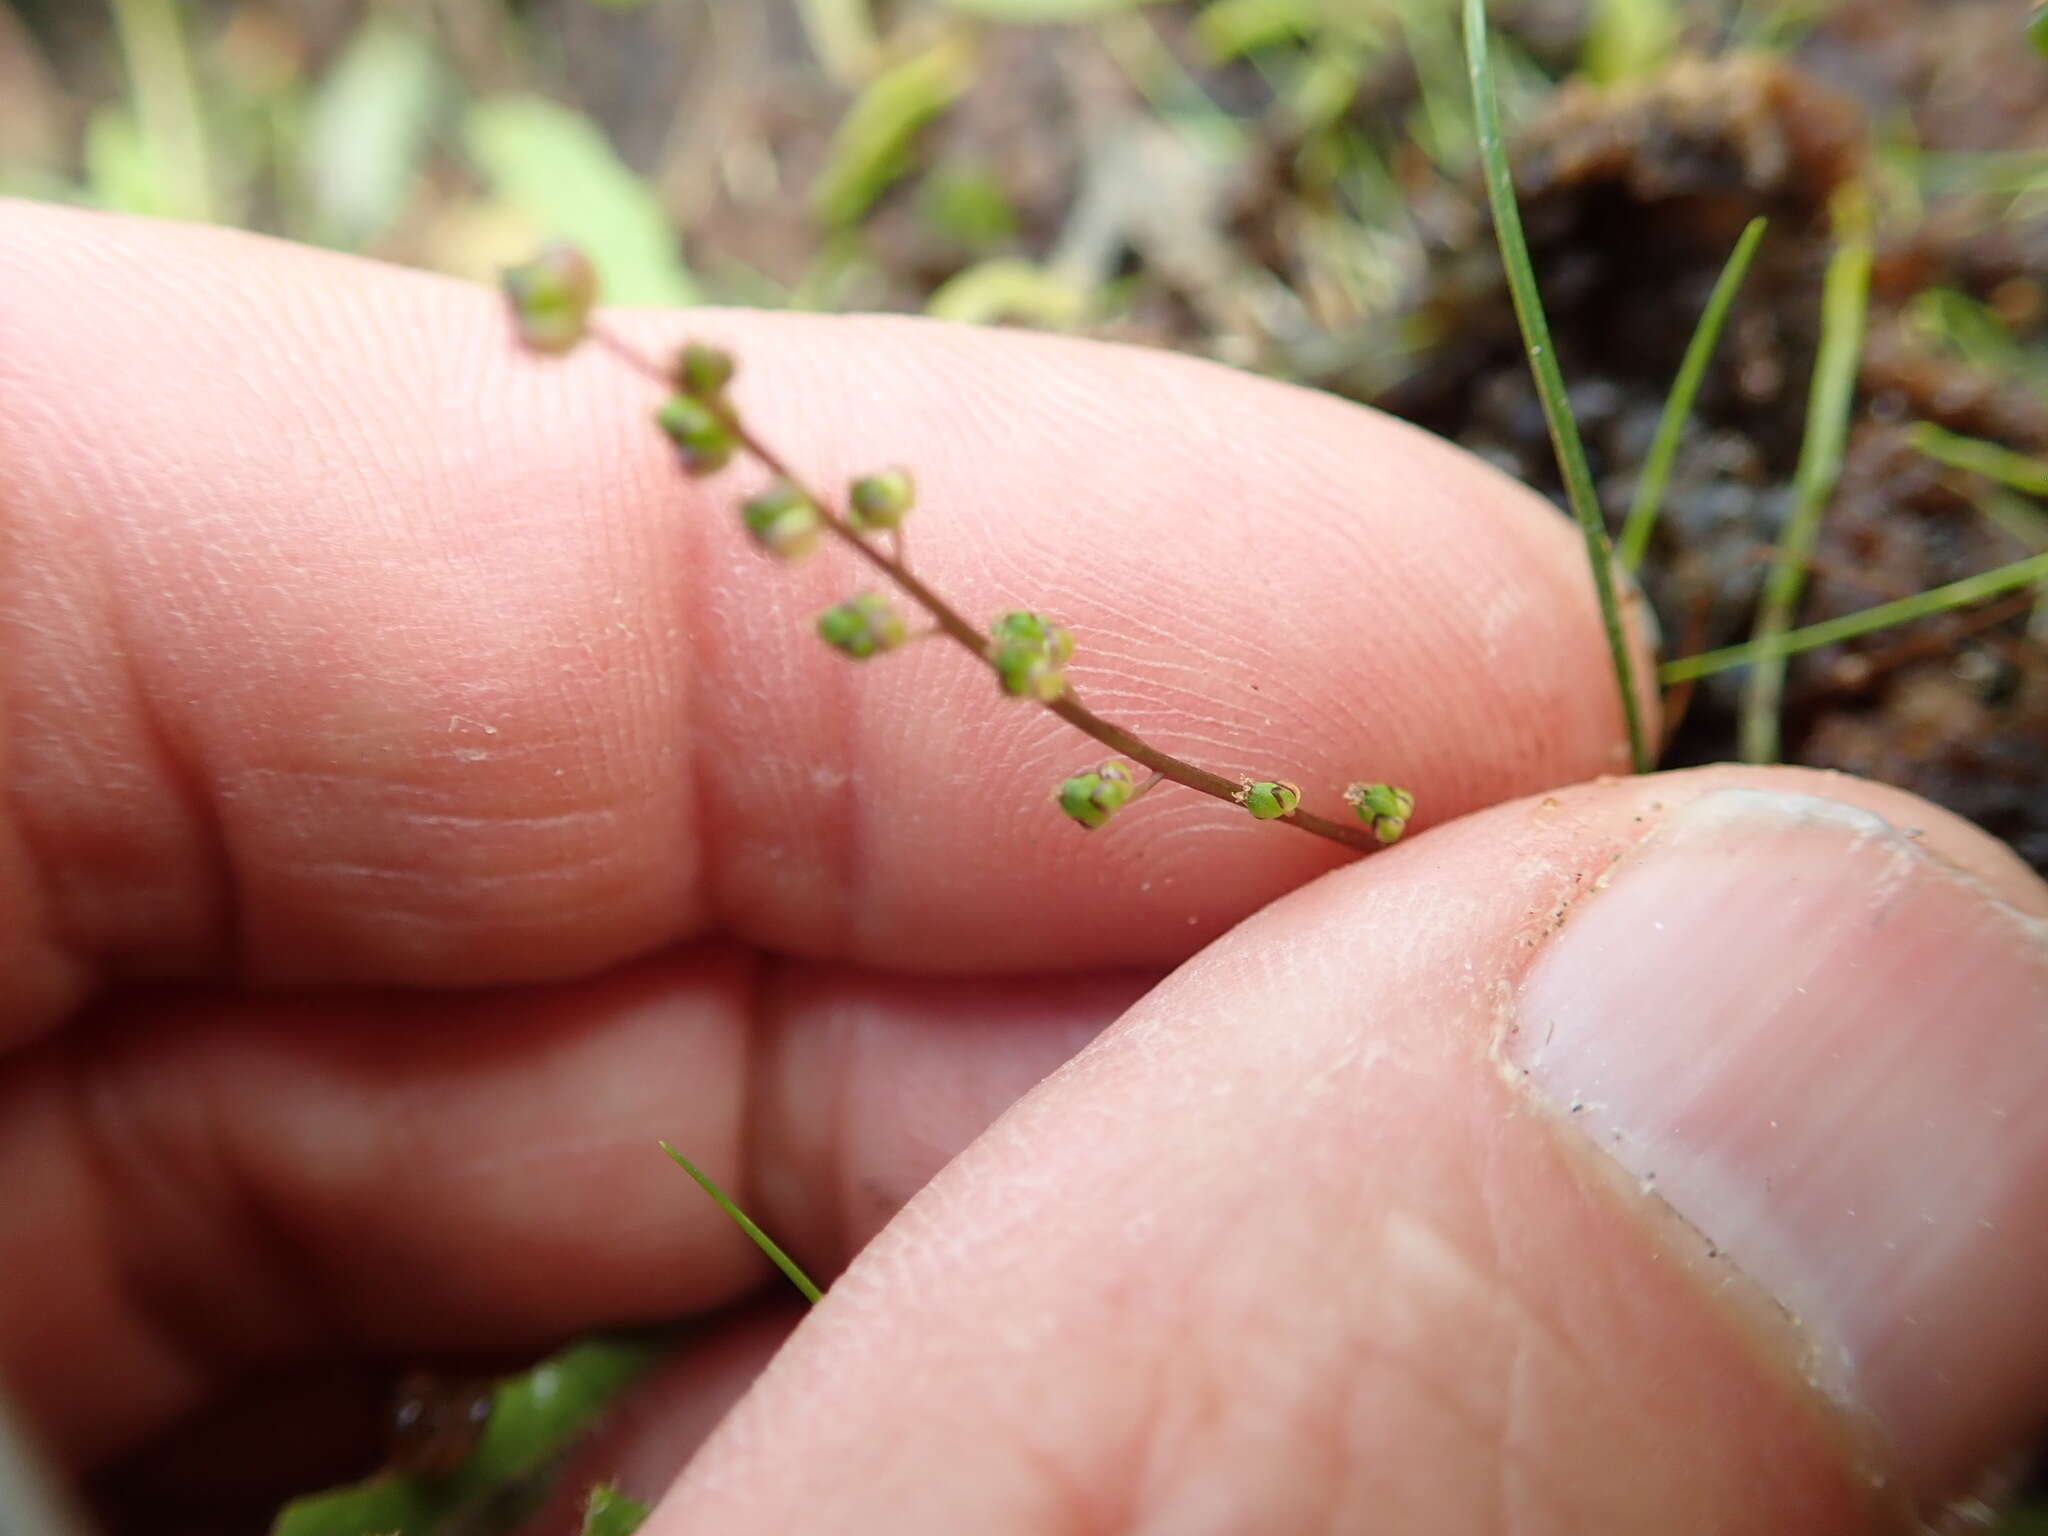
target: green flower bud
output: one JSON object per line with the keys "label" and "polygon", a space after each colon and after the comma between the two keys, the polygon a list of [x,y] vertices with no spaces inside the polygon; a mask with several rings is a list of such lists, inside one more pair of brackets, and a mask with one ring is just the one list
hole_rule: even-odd
{"label": "green flower bud", "polygon": [[1345,790],[1345,798],[1354,808],[1358,816],[1382,843],[1393,843],[1402,836],[1414,811],[1415,802],[1413,794],[1405,789],[1384,783],[1354,783]]}
{"label": "green flower bud", "polygon": [[865,659],[902,644],[907,637],[907,628],[901,615],[885,595],[869,591],[824,611],[817,620],[818,633],[827,643],[855,659]]}
{"label": "green flower bud", "polygon": [[891,529],[899,527],[914,500],[915,488],[910,472],[899,465],[854,480],[849,493],[849,520],[858,530]]}
{"label": "green flower bud", "polygon": [[676,374],[678,385],[685,394],[707,403],[716,400],[722,393],[735,372],[735,362],[731,352],[703,343],[690,343],[683,348],[678,360]]}
{"label": "green flower bud", "polygon": [[686,469],[693,475],[707,475],[725,467],[736,449],[736,439],[726,419],[711,406],[689,395],[675,395],[665,402],[657,414],[657,423],[676,446]]}
{"label": "green flower bud", "polygon": [[597,276],[587,257],[577,247],[558,241],[543,248],[531,261],[504,270],[501,285],[511,307],[519,339],[527,348],[546,353],[565,353],[584,338],[597,293]]}
{"label": "green flower bud", "polygon": [[1246,783],[1236,797],[1254,818],[1262,821],[1277,819],[1291,814],[1299,805],[1300,792],[1297,786],[1283,781],[1259,781]]}
{"label": "green flower bud", "polygon": [[780,558],[797,559],[810,552],[817,542],[822,526],[817,508],[790,481],[778,480],[765,491],[743,503],[741,512],[747,530],[762,547]]}
{"label": "green flower bud", "polygon": [[1064,668],[1074,649],[1071,633],[1028,611],[1011,611],[1000,616],[991,626],[990,657],[1005,692],[1048,702],[1061,696],[1066,688]]}
{"label": "green flower bud", "polygon": [[1091,770],[1067,779],[1060,787],[1057,797],[1061,810],[1086,829],[1099,828],[1134,795],[1136,787],[1132,766],[1120,759],[1110,759]]}

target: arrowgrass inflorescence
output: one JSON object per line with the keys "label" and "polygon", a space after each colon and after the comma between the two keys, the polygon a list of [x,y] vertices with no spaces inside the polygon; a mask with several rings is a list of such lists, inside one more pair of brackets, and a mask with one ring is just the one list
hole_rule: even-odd
{"label": "arrowgrass inflorescence", "polygon": [[[1066,672],[1076,644],[1070,630],[1032,610],[1006,610],[984,628],[975,624],[912,569],[905,554],[903,523],[916,498],[911,471],[896,465],[856,479],[841,504],[816,489],[737,412],[728,389],[737,367],[730,353],[701,343],[686,345],[669,367],[657,364],[590,319],[595,297],[586,263],[556,247],[506,275],[505,286],[523,342],[535,350],[557,354],[584,337],[594,338],[669,391],[654,417],[691,476],[713,475],[743,452],[770,472],[772,483],[740,506],[742,523],[759,547],[780,559],[802,559],[829,538],[852,552],[925,613],[935,628],[990,670],[1004,694],[1035,702],[1115,754],[1068,779],[1053,791],[1059,808],[1084,829],[1094,829],[1158,784],[1169,781],[1240,807],[1259,821],[1279,821],[1364,854],[1400,838],[1413,812],[1414,795],[1397,786],[1359,781],[1342,791],[1359,824],[1326,817],[1303,807],[1300,788],[1283,780],[1233,780],[1165,750],[1087,706]],[[830,607],[816,620],[819,637],[852,660],[868,660],[895,649],[914,636],[888,594],[866,590]]]}

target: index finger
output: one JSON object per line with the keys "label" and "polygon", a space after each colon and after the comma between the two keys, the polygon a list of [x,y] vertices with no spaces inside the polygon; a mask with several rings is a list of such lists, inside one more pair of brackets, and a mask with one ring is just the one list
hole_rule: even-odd
{"label": "index finger", "polygon": [[[999,696],[985,670],[931,645],[856,670],[807,633],[814,612],[865,582],[840,553],[792,571],[747,549],[731,512],[758,472],[688,483],[649,424],[654,387],[596,352],[556,363],[519,354],[493,296],[467,286],[227,234],[12,204],[0,224],[0,453],[5,472],[8,816],[0,840],[0,900],[12,911],[18,1028],[107,974],[217,974],[280,982],[491,983],[577,974],[715,925],[774,949],[954,972],[1168,963],[1344,853],[1199,796],[1163,791],[1093,835],[1056,816],[1048,792],[1102,750],[1043,712]],[[1293,779],[1322,810],[1355,777],[1407,783],[1431,821],[1619,765],[1622,723],[1585,571],[1566,523],[1530,493],[1416,430],[1336,400],[1159,353],[889,319],[705,312],[618,322],[655,349],[699,333],[737,350],[747,418],[818,482],[905,461],[924,488],[909,537],[918,570],[971,614],[1032,606],[1070,625],[1081,643],[1071,675],[1096,708],[1221,774]]]}

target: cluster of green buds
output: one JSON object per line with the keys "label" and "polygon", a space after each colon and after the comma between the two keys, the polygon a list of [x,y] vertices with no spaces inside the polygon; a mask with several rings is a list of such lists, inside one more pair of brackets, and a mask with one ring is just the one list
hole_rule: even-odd
{"label": "cluster of green buds", "polygon": [[908,636],[906,622],[891,600],[881,593],[867,592],[825,610],[817,620],[818,633],[827,643],[848,656],[863,660],[903,644]]}
{"label": "cluster of green buds", "polygon": [[1290,815],[1298,808],[1301,796],[1298,786],[1284,781],[1247,781],[1235,796],[1254,819],[1263,821],[1279,819]]}
{"label": "cluster of green buds", "polygon": [[1411,791],[1385,783],[1354,783],[1346,789],[1344,797],[1380,842],[1391,844],[1402,836],[1414,811],[1415,799]]}
{"label": "cluster of green buds", "polygon": [[765,490],[742,503],[741,514],[747,531],[762,548],[782,559],[797,559],[809,553],[818,541],[823,525],[818,507],[796,486],[786,479],[778,479]]}
{"label": "cluster of green buds", "polygon": [[1003,613],[992,623],[988,656],[1006,693],[1051,703],[1066,691],[1065,666],[1074,649],[1070,632],[1032,612],[1019,610]]}
{"label": "cluster of green buds", "polygon": [[662,404],[656,415],[657,424],[675,446],[686,470],[693,475],[708,475],[726,466],[738,446],[738,436],[726,389],[736,368],[730,352],[701,343],[690,343],[681,350],[673,372],[677,391]]}
{"label": "cluster of green buds", "polygon": [[1057,800],[1062,811],[1084,828],[1092,830],[1101,826],[1137,792],[1133,766],[1120,759],[1110,759],[1087,771],[1066,779],[1059,788]]}
{"label": "cluster of green buds", "polygon": [[597,295],[597,276],[588,258],[575,246],[557,241],[546,246],[529,261],[505,270],[501,280],[521,343],[532,350],[553,354],[566,353],[584,339]]}

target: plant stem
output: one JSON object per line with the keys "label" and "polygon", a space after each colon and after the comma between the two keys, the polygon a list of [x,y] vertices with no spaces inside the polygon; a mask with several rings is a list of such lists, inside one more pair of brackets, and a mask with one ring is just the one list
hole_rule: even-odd
{"label": "plant stem", "polygon": [[1668,662],[1660,670],[1660,681],[1670,685],[1740,666],[1783,657],[1958,608],[2033,582],[2048,580],[2048,553],[2043,553],[1904,598],[1865,609],[1827,621]]}
{"label": "plant stem", "polygon": [[[855,529],[829,499],[821,495],[775,450],[728,410],[725,424],[748,453],[812,504],[827,530],[925,610],[940,630],[994,673],[987,635],[920,578],[902,561],[900,536],[893,555]],[[1158,749],[1132,731],[1089,710],[1070,685],[1058,697],[1042,703],[1046,709],[1104,745],[1166,779],[1241,807],[1242,784]],[[1364,854],[1377,852],[1384,846],[1366,830],[1298,808],[1278,821]],[[664,388],[673,390],[675,382],[668,372],[595,321],[588,328],[591,338]]]}
{"label": "plant stem", "polygon": [[1921,421],[1909,428],[1908,441],[1920,453],[1952,468],[1975,473],[2033,497],[2048,496],[2048,460],[2023,454],[1999,444],[1950,432],[1931,422]]}
{"label": "plant stem", "polygon": [[1506,276],[1538,396],[1549,429],[1570,506],[1582,532],[1619,692],[1634,771],[1647,773],[1654,765],[1638,697],[1615,585],[1612,550],[1542,306],[1513,189],[1493,80],[1484,0],[1464,0],[1466,53],[1485,183]]}
{"label": "plant stem", "polygon": [[[816,507],[825,528],[928,612],[941,631],[993,672],[986,635],[897,558],[857,531],[831,503],[805,482],[779,453],[736,419],[729,423],[738,442],[771,472],[785,480]],[[1127,728],[1094,713],[1070,685],[1057,698],[1042,702],[1047,710],[1120,755],[1182,786],[1237,805],[1242,784],[1161,750]],[[1368,832],[1299,808],[1281,820],[1302,830],[1367,854],[1382,846]]]}
{"label": "plant stem", "polygon": [[1752,637],[1759,653],[1743,704],[1740,726],[1741,758],[1748,763],[1774,762],[1779,754],[1786,653],[1777,646],[1790,627],[1802,593],[1822,517],[1841,473],[1865,327],[1873,257],[1867,197],[1853,184],[1837,194],[1838,245],[1824,274],[1820,339],[1809,396],[1805,433],[1795,476],[1795,502],[1764,584]]}
{"label": "plant stem", "polygon": [[822,1299],[822,1291],[794,1261],[714,1182],[677,1149],[665,1141],[660,1141],[660,1148],[688,1174],[713,1201],[791,1282],[810,1304],[815,1305]]}
{"label": "plant stem", "polygon": [[1618,542],[1619,555],[1626,568],[1633,572],[1640,566],[1658,515],[1681,434],[1717,344],[1723,325],[1769,221],[1759,216],[1748,223],[1714,285],[1684,355],[1641,470],[1637,490]]}

